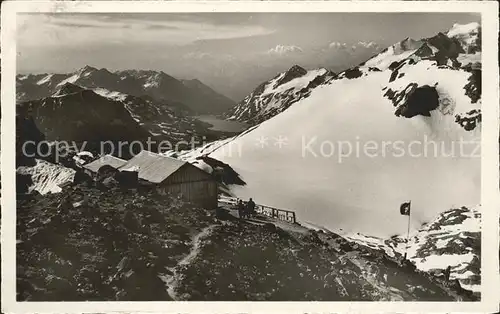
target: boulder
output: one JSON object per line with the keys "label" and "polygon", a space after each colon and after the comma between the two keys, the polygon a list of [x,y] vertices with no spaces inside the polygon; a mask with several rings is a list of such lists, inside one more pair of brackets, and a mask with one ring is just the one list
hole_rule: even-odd
{"label": "boulder", "polygon": [[406,101],[398,107],[394,114],[397,116],[402,116],[407,118],[411,118],[418,115],[426,116],[430,116],[430,111],[437,109],[439,105],[439,95],[435,87],[433,87],[426,85],[419,87],[415,84],[410,84],[404,91],[406,94]]}
{"label": "boulder", "polygon": [[262,225],[263,229],[273,232],[275,232],[277,229],[275,225],[271,223],[266,223]]}

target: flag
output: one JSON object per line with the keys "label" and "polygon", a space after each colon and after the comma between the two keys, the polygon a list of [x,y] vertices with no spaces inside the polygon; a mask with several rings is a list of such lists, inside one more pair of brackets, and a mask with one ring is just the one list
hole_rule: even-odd
{"label": "flag", "polygon": [[401,203],[400,210],[401,215],[408,215],[409,217],[410,213],[410,206],[411,202],[406,202],[402,204]]}

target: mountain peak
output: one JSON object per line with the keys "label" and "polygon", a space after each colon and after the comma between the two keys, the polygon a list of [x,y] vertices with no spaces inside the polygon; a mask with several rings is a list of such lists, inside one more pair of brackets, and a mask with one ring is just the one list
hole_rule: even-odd
{"label": "mountain peak", "polygon": [[278,80],[276,86],[278,86],[286,83],[296,78],[301,77],[307,74],[307,70],[298,65],[293,65],[290,69],[286,71],[282,77]]}
{"label": "mountain peak", "polygon": [[450,37],[454,37],[462,35],[476,33],[478,32],[480,28],[480,24],[476,22],[472,22],[472,23],[465,24],[461,24],[455,23],[452,28],[448,31],[447,36]]}
{"label": "mountain peak", "polygon": [[84,90],[86,90],[85,89],[77,85],[67,82],[66,81],[53,95],[54,97],[58,97],[70,94],[73,94],[78,93]]}
{"label": "mountain peak", "polygon": [[479,23],[475,22],[463,25],[459,24],[454,24],[452,28],[447,32],[446,36],[451,39],[457,40],[460,44],[465,53],[470,54],[474,54],[481,51],[481,27]]}
{"label": "mountain peak", "polygon": [[294,65],[289,69],[288,68],[287,73],[292,72],[307,72],[304,68],[298,65]]}
{"label": "mountain peak", "polygon": [[326,68],[320,68],[308,71],[298,65],[294,65],[287,71],[279,74],[270,80],[262,83],[248,96],[224,115],[231,120],[235,120],[253,125],[257,124],[273,117],[290,107],[292,104],[309,95],[312,89],[320,85],[324,85],[337,75]]}
{"label": "mountain peak", "polygon": [[97,71],[97,68],[87,65],[83,66],[85,67],[80,68],[77,72],[81,73],[88,72]]}
{"label": "mountain peak", "polygon": [[413,39],[409,37],[407,37],[401,41],[397,44],[395,46],[395,50],[397,51],[404,52],[406,51],[418,49],[422,44],[422,41],[418,41]]}
{"label": "mountain peak", "polygon": [[101,68],[97,70],[98,72],[105,73],[111,73],[108,69],[104,68]]}
{"label": "mountain peak", "polygon": [[327,68],[323,67],[319,68],[318,70],[322,71],[321,70],[325,71],[325,74],[329,76],[335,76],[336,74],[335,72]]}
{"label": "mountain peak", "polygon": [[194,78],[195,79],[191,79],[181,80],[181,81],[184,85],[193,88],[207,88],[207,86],[202,82],[198,79]]}

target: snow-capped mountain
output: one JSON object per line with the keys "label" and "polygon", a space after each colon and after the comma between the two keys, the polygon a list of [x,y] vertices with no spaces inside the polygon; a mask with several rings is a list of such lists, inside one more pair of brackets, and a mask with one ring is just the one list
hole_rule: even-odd
{"label": "snow-capped mountain", "polygon": [[191,81],[181,81],[163,72],[139,70],[130,70],[111,72],[104,68],[98,69],[90,66],[86,66],[74,72],[66,74],[52,74],[18,75],[16,83],[16,92],[18,101],[34,100],[50,96],[56,92],[59,88],[67,83],[78,85],[90,89],[103,88],[110,91],[120,92],[140,97],[145,95],[167,103],[171,106],[184,106],[197,113],[217,113],[222,112],[234,105],[233,101],[213,90],[196,79],[196,85]]}
{"label": "snow-capped mountain", "polygon": [[387,69],[394,62],[396,62],[406,58],[417,51],[418,48],[422,46],[423,41],[417,41],[410,38],[405,38],[405,39],[387,48],[367,61],[361,64],[362,66],[375,67],[382,70]]}
{"label": "snow-capped mountain", "polygon": [[281,73],[272,79],[259,85],[253,92],[225,114],[228,120],[235,120],[247,123],[251,125],[256,125],[284,111],[294,103],[308,96],[312,90],[319,85],[324,84],[336,76],[334,73],[326,69],[318,69],[308,71],[297,65],[295,65],[285,72]]}
{"label": "snow-capped mountain", "polygon": [[[481,111],[480,86],[480,64],[461,64],[457,56],[469,56],[453,31],[451,38],[441,33],[431,38],[416,40],[406,39],[360,65],[344,71],[307,91],[307,96],[295,101],[286,109],[233,138],[209,144],[179,157],[193,160],[198,155],[205,155],[230,165],[247,185],[231,187],[232,193],[241,198],[253,197],[258,203],[296,211],[299,220],[308,221],[334,229],[343,228],[347,231],[386,237],[405,232],[405,223],[398,210],[400,204],[407,199],[415,200],[419,217],[412,224],[412,229],[418,228],[422,221],[428,221],[446,209],[462,204],[480,204],[480,165],[478,145],[470,145],[460,152],[457,146],[460,141],[478,144],[480,139]],[[259,93],[250,95],[249,100],[269,89],[279,91],[268,98],[276,99],[281,91],[278,81],[286,75],[282,74],[260,86]],[[306,76],[305,72],[299,69],[289,83]],[[375,141],[375,149],[364,149],[371,144]],[[256,110],[254,117],[266,117]],[[440,197],[427,197],[438,192]],[[414,142],[421,146],[409,145]],[[462,33],[461,38],[468,37]]]}
{"label": "snow-capped mountain", "polygon": [[458,280],[463,288],[478,292],[480,287],[480,271],[481,235],[480,231],[481,219],[480,206],[463,206],[445,211],[432,220],[410,234],[408,242],[405,235],[399,235],[384,239],[376,237],[363,235],[359,233],[351,234],[339,232],[343,237],[349,240],[374,249],[382,251],[392,257],[402,258],[407,253],[407,259],[413,262],[419,270],[433,273],[438,276],[442,276],[447,267],[450,266],[450,280]]}
{"label": "snow-capped mountain", "polygon": [[465,54],[474,54],[481,51],[481,27],[479,23],[476,22],[463,25],[459,24],[455,24],[449,31],[447,34],[448,37],[457,39],[460,42]]}
{"label": "snow-capped mountain", "polygon": [[472,63],[481,61],[481,27],[477,22],[464,25],[455,24],[446,34],[440,33],[432,37],[416,40],[408,38],[387,48],[380,53],[360,65],[360,66],[371,67],[376,67],[382,70],[389,68],[394,69],[404,60],[408,59],[414,62],[424,59],[432,60],[436,61],[438,66],[443,66],[445,65],[456,68],[464,67]]}
{"label": "snow-capped mountain", "polygon": [[392,80],[398,75],[403,76],[398,70],[410,63],[414,64],[421,60],[431,60],[436,62],[438,66],[448,66],[454,68],[465,68],[481,61],[481,47],[480,42],[481,28],[477,22],[465,25],[456,24],[446,34],[440,33],[433,37],[417,40],[407,38],[389,47],[358,66],[341,72],[337,75],[326,69],[319,69],[308,71],[297,65],[258,86],[253,92],[225,114],[227,119],[240,121],[255,125],[272,117],[287,109],[292,104],[310,95],[311,90],[334,79],[354,78],[366,75],[370,72],[383,71],[389,69],[394,70]]}

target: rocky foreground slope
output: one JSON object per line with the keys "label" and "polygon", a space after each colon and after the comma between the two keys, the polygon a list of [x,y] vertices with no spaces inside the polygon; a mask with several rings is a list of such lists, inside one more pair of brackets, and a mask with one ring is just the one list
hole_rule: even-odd
{"label": "rocky foreground slope", "polygon": [[66,300],[242,300],[475,300],[475,296],[457,286],[415,269],[411,264],[400,262],[379,251],[351,242],[336,234],[301,230],[285,230],[272,224],[258,225],[194,207],[179,200],[149,192],[133,193],[108,186],[92,187],[81,184],[64,190],[60,193],[44,195],[23,195],[18,198],[17,223],[17,300]]}

